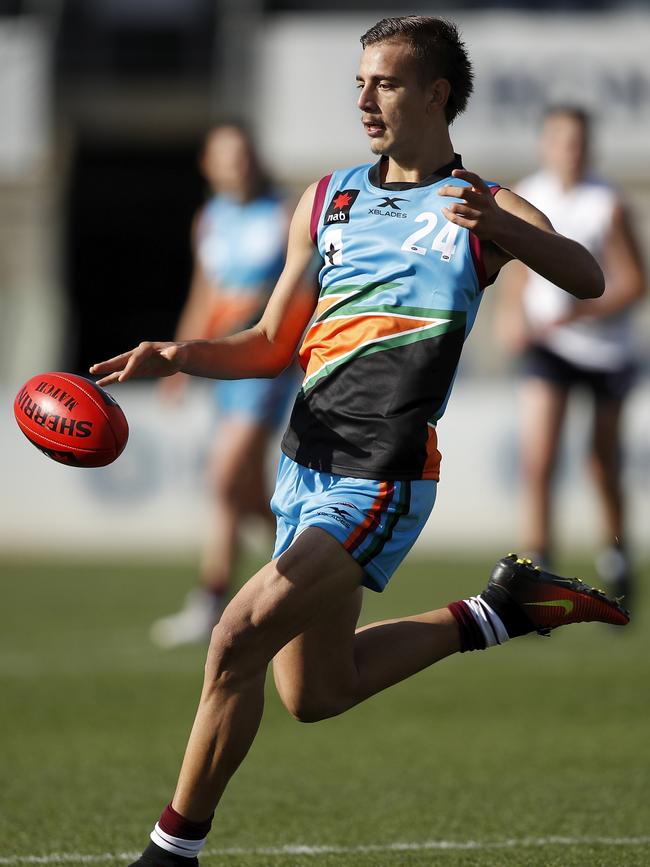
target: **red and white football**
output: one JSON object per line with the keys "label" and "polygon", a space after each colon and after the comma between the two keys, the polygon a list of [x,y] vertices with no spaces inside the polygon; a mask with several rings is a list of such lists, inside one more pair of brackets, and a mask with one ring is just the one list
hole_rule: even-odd
{"label": "red and white football", "polygon": [[66,372],[52,372],[33,376],[19,391],[14,402],[14,415],[22,431],[34,446],[56,462],[79,467],[99,467],[109,465],[121,454],[128,440],[128,423],[122,410],[112,397],[90,379]]}

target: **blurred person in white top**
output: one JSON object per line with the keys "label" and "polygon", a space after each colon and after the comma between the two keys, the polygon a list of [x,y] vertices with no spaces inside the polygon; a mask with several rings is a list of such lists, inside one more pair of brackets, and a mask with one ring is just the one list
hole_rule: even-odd
{"label": "blurred person in white top", "polygon": [[575,106],[555,106],[546,110],[541,133],[541,170],[520,182],[516,191],[549,216],[555,230],[585,246],[601,265],[607,281],[604,296],[591,300],[577,300],[519,262],[512,263],[505,278],[497,322],[501,339],[511,351],[521,355],[524,377],[522,401],[522,467],[524,482],[524,545],[537,560],[549,564],[553,547],[552,482],[569,393],[574,386],[584,387],[593,398],[593,422],[589,461],[604,515],[605,545],[596,563],[600,573],[618,595],[625,595],[629,604],[632,582],[626,546],[625,510],[621,476],[621,418],[624,402],[634,382],[636,369],[631,310],[645,292],[644,270],[630,217],[618,191],[590,169],[590,120],[586,112]]}

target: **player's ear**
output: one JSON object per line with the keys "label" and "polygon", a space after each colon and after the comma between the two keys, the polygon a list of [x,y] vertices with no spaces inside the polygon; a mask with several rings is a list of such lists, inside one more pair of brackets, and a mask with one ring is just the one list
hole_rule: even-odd
{"label": "player's ear", "polygon": [[429,88],[429,94],[428,111],[432,112],[435,111],[443,110],[446,105],[449,98],[451,86],[448,80],[443,78],[438,78],[433,81]]}

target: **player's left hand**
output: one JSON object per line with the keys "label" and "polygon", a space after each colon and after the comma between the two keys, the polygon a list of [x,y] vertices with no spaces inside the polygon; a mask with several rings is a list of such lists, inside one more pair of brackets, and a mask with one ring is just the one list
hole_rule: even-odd
{"label": "player's left hand", "polygon": [[462,202],[455,202],[442,209],[445,216],[449,221],[472,231],[482,240],[491,240],[497,232],[499,223],[502,218],[502,210],[498,205],[487,184],[475,173],[462,169],[455,169],[452,173],[453,177],[467,181],[470,186],[462,186],[446,185],[438,191],[438,195],[460,199]]}

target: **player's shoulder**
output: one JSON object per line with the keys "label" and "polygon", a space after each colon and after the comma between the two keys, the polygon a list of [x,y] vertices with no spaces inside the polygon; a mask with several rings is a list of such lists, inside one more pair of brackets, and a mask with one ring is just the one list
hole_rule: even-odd
{"label": "player's shoulder", "polygon": [[369,172],[374,164],[369,162],[349,166],[341,167],[337,167],[328,172],[315,182],[316,186],[325,184],[328,185],[333,181],[338,185],[344,184],[355,178],[359,181],[364,179],[368,179]]}
{"label": "player's shoulder", "polygon": [[369,163],[365,163],[354,166],[334,169],[311,183],[304,191],[299,204],[309,206],[312,212],[312,230],[315,216],[322,211],[329,189],[330,197],[340,195],[348,197],[346,203],[351,205],[361,192],[362,188],[369,186],[368,173],[373,164]]}

